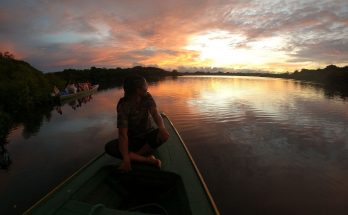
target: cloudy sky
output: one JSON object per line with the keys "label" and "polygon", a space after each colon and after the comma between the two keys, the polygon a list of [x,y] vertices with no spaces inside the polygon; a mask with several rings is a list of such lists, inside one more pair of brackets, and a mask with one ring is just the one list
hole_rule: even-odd
{"label": "cloudy sky", "polygon": [[329,64],[335,64],[341,66],[348,65],[348,0],[174,0],[29,0],[0,0],[0,52],[9,51],[18,58],[27,61],[37,68],[45,72],[61,70],[67,68],[88,68],[92,66],[112,68],[117,67],[131,67],[135,65],[154,65],[169,69],[199,67],[211,67],[273,71],[292,71],[303,68],[322,68]]}

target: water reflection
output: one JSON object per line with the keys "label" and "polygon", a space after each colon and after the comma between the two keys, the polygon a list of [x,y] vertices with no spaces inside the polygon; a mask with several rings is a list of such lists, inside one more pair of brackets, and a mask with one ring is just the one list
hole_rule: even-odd
{"label": "water reflection", "polygon": [[93,99],[92,95],[87,95],[87,96],[79,98],[66,101],[63,102],[56,106],[55,107],[56,112],[62,115],[63,114],[62,107],[62,106],[67,105],[68,105],[74,110],[75,110],[85,104],[89,102]]}
{"label": "water reflection", "polygon": [[[316,212],[327,214],[344,214],[346,210],[346,200],[348,196],[348,134],[348,103],[336,97],[328,98],[322,88],[289,80],[245,77],[180,77],[157,82],[150,82],[149,90],[158,104],[158,108],[169,116],[187,144],[223,214],[317,214]],[[116,103],[123,94],[122,88],[106,89],[95,94],[88,100],[60,106],[60,110],[44,111],[33,118],[34,128],[28,129],[29,122],[12,131],[9,137],[11,144],[5,145],[14,161],[11,165],[11,172],[0,171],[1,182],[0,187],[0,212],[5,211],[9,214],[18,214],[50,190],[92,158],[103,151],[104,143],[117,137],[116,118]],[[13,209],[12,204],[17,204],[17,210]],[[24,193],[21,197],[16,193]],[[22,183],[24,177],[27,183]]]}
{"label": "water reflection", "polygon": [[11,165],[12,161],[10,157],[9,153],[5,146],[5,143],[0,143],[0,165],[1,169],[9,169],[7,168]]}
{"label": "water reflection", "polygon": [[263,78],[211,77],[183,77],[176,81],[169,81],[151,89],[163,109],[171,116],[203,172],[223,214],[316,214],[319,210],[325,214],[341,214],[346,212],[345,201],[348,196],[348,171],[346,167],[348,163],[348,104],[335,96],[328,98],[323,89],[312,85],[288,80]]}

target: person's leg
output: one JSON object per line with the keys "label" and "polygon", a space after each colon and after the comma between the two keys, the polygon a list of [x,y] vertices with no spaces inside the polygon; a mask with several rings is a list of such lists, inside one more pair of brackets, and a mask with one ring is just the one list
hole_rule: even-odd
{"label": "person's leg", "polygon": [[154,151],[154,149],[150,146],[148,144],[144,144],[144,146],[139,150],[135,152],[131,152],[130,155],[131,160],[145,163],[157,166],[159,168],[161,168],[161,161],[158,159],[153,155],[152,154]]}
{"label": "person's leg", "polygon": [[159,129],[155,129],[146,135],[145,140],[146,144],[145,144],[136,152],[139,154],[148,156],[152,154],[155,150],[157,148],[163,144],[164,142],[160,140],[159,135]]}
{"label": "person's leg", "polygon": [[154,156],[153,153],[155,150],[157,148],[163,144],[163,141],[161,141],[158,135],[159,131],[160,130],[156,129],[147,134],[144,140],[143,141],[147,142],[138,150],[135,153],[139,155],[144,156],[151,161],[149,161],[149,162],[156,165],[156,166],[161,167],[161,161]]}
{"label": "person's leg", "polygon": [[154,150],[149,144],[145,144],[140,148],[141,149],[135,152],[138,154],[144,156],[149,156],[153,154]]}
{"label": "person's leg", "polygon": [[109,141],[109,142],[105,144],[105,152],[110,155],[119,159],[122,159],[122,156],[119,150],[119,143],[118,139],[114,139],[116,140]]}
{"label": "person's leg", "polygon": [[148,135],[144,136],[146,137],[134,139],[130,139],[130,140],[133,144],[131,145],[133,146],[130,154],[131,160],[136,162],[140,162],[152,165],[154,165],[160,168],[161,166],[161,162],[160,160],[155,158],[152,154],[154,151],[154,149],[148,144],[149,140]]}
{"label": "person's leg", "polygon": [[[160,168],[161,166],[161,162],[153,156],[146,156],[143,154],[138,153],[140,152],[132,152],[132,148],[130,148],[129,155],[132,162],[137,162],[144,163],[148,164],[153,165]],[[110,155],[117,158],[122,160],[122,156],[119,150],[119,143],[118,139],[116,139],[109,142],[105,145],[105,152]]]}
{"label": "person's leg", "polygon": [[131,161],[147,163],[148,164],[153,165],[159,168],[161,168],[161,161],[151,154],[154,152],[154,149],[150,146],[148,144],[144,144],[142,148],[139,150],[135,152],[131,152],[130,155]]}
{"label": "person's leg", "polygon": [[[148,151],[153,151],[150,146],[145,143],[147,141],[144,139],[129,139],[129,148],[128,146],[129,152],[135,152],[139,155],[144,156],[149,156]],[[117,139],[110,141],[105,145],[105,152],[110,155],[117,158],[122,159],[122,156],[119,150],[119,140]]]}
{"label": "person's leg", "polygon": [[148,138],[148,144],[154,149],[156,149],[166,142],[168,140],[163,140],[160,138],[159,129],[157,129],[149,133]]}
{"label": "person's leg", "polygon": [[138,153],[134,152],[130,152],[129,155],[131,161],[133,162],[137,162],[144,163],[156,166],[156,167],[161,168],[161,162],[160,160],[155,158],[155,157],[151,155],[152,156],[147,156],[139,155]]}

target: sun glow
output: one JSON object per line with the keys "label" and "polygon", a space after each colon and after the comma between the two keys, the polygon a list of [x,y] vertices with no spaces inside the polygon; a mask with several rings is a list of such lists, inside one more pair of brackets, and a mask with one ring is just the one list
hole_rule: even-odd
{"label": "sun glow", "polygon": [[285,43],[284,39],[280,37],[272,37],[251,41],[241,34],[235,34],[225,31],[213,31],[203,34],[197,35],[192,37],[189,43],[185,48],[188,50],[196,51],[200,53],[199,57],[201,61],[208,61],[212,63],[210,66],[216,67],[253,68],[262,67],[262,66],[276,62],[283,61],[290,58],[281,50]]}
{"label": "sun glow", "polygon": [[223,84],[220,82],[216,81],[213,79],[210,84],[210,86],[202,90],[201,97],[203,99],[212,101],[217,104],[222,105],[227,101],[234,99],[241,98],[246,92],[245,90],[241,89],[237,89],[233,86],[231,86],[229,81],[225,81],[230,84]]}

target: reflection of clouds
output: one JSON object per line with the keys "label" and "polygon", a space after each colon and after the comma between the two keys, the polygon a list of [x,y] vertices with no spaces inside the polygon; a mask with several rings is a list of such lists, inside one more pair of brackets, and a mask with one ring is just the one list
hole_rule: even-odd
{"label": "reflection of clouds", "polygon": [[[272,79],[240,77],[181,77],[176,80],[168,80],[155,86],[150,90],[163,110],[171,116],[183,135],[189,142],[191,146],[202,143],[209,144],[216,143],[230,145],[231,143],[249,146],[254,155],[269,157],[272,162],[277,162],[286,160],[290,161],[293,152],[297,152],[296,160],[301,163],[304,156],[314,156],[318,160],[320,156],[332,156],[327,153],[340,154],[340,150],[347,148],[348,144],[347,129],[347,104],[337,100],[328,100],[323,96],[322,91],[318,91],[310,86],[302,85],[297,82],[279,79]],[[327,148],[329,143],[335,143],[335,147]],[[336,157],[331,157],[333,161]]]}
{"label": "reflection of clouds", "polygon": [[[160,109],[169,116],[187,144],[212,190],[219,194],[222,204],[229,204],[231,198],[240,199],[242,193],[253,193],[255,198],[272,202],[292,190],[297,201],[299,192],[304,200],[312,199],[318,189],[310,189],[319,187],[326,204],[326,197],[343,202],[339,205],[345,205],[347,193],[347,184],[348,116],[347,102],[339,100],[329,100],[323,96],[321,92],[288,80],[241,77],[180,77],[175,80],[171,79],[149,86],[149,91],[154,97]],[[109,140],[117,137],[116,118],[116,103],[123,94],[122,89],[117,88],[95,93],[92,101],[75,110],[68,106],[63,106],[63,115],[53,112],[49,122],[44,122],[38,134],[26,140],[20,135],[24,128],[20,127],[12,132],[9,137],[10,142],[7,146],[13,160],[12,171],[7,174],[0,172],[1,181],[0,186],[0,202],[4,202],[19,193],[28,193],[28,199],[38,199],[41,193],[47,193],[51,185],[58,184],[66,176],[70,175],[94,156],[103,151],[104,144]],[[293,208],[292,200],[285,197],[279,201],[289,208]],[[34,186],[39,182],[43,183],[41,187]],[[244,197],[242,203],[251,200]],[[266,198],[263,193],[270,193]],[[22,183],[24,177],[27,183]],[[217,178],[216,175],[225,175]]]}
{"label": "reflection of clouds", "polygon": [[46,129],[42,130],[44,132],[58,133],[73,132],[80,132],[86,129],[86,128],[93,127],[100,124],[108,124],[109,126],[113,126],[112,121],[110,121],[111,115],[110,117],[106,116],[107,117],[101,116],[94,116],[96,117],[82,118],[78,118],[65,121],[56,122],[54,126],[54,127],[47,126]]}
{"label": "reflection of clouds", "polygon": [[[7,204],[17,204],[17,210],[23,210],[30,206],[24,204],[20,201],[30,199],[34,200],[40,198],[63,180],[72,174],[95,156],[98,155],[104,151],[104,144],[108,141],[117,137],[116,120],[116,103],[123,91],[117,89],[99,92],[94,95],[92,101],[75,110],[68,105],[62,107],[64,113],[61,115],[55,111],[52,112],[52,117],[49,122],[44,122],[38,134],[25,140],[22,136],[23,126],[20,126],[11,132],[9,139],[8,149],[13,160],[12,171],[7,174],[0,172],[1,181],[0,186],[0,202]],[[19,198],[17,193],[24,193]],[[25,178],[26,183],[23,183],[23,178]],[[39,182],[41,186],[36,186]],[[32,204],[32,202],[25,204]]]}
{"label": "reflection of clouds", "polygon": [[189,86],[199,92],[193,97],[187,99],[187,103],[192,106],[195,106],[199,111],[208,113],[211,112],[217,112],[220,108],[222,109],[229,108],[232,103],[239,100],[243,99],[246,95],[255,93],[259,89],[247,84],[247,82],[249,81],[241,79],[241,81],[246,83],[246,87],[240,87],[239,78],[223,77],[218,78],[210,77],[204,77],[194,78],[193,76],[193,80],[195,80],[194,85]]}
{"label": "reflection of clouds", "polygon": [[[200,86],[197,86],[200,91],[200,95],[194,98],[188,99],[188,104],[194,107],[203,114],[208,115],[212,114],[221,119],[230,116],[235,117],[231,113],[239,115],[239,116],[244,115],[245,110],[244,106],[249,107],[259,111],[263,111],[269,115],[275,115],[276,111],[273,100],[277,100],[280,95],[279,94],[276,89],[280,87],[276,80],[267,81],[263,78],[249,78],[230,77],[226,78],[209,78],[201,79]],[[268,100],[264,100],[266,96]],[[222,115],[222,118],[218,117]]]}
{"label": "reflection of clouds", "polygon": [[[201,94],[188,100],[189,105],[195,105],[198,110],[202,112],[217,112],[220,108],[224,111],[245,111],[245,106],[257,112],[262,116],[266,116],[273,117],[278,120],[288,120],[295,116],[303,116],[297,120],[301,120],[305,123],[312,120],[305,118],[314,115],[318,118],[326,118],[328,113],[332,119],[336,119],[339,116],[343,115],[347,116],[346,105],[341,102],[335,102],[332,100],[326,100],[323,95],[309,88],[298,85],[294,82],[285,81],[280,79],[270,79],[266,81],[263,79],[254,79],[247,81],[242,78],[224,78],[217,80],[206,78],[205,82],[201,81],[200,86],[194,86],[201,90]],[[322,113],[327,113],[323,115]]]}
{"label": "reflection of clouds", "polygon": [[[42,128],[42,132],[47,134],[72,133],[78,134],[79,133],[83,134],[87,130],[91,128],[101,128],[99,127],[112,128],[115,132],[116,128],[116,104],[119,98],[123,95],[123,91],[119,89],[112,90],[102,91],[97,93],[93,95],[93,99],[79,108],[75,110],[68,105],[63,106],[62,109],[63,115],[59,115],[55,112],[54,119],[55,121],[53,125],[48,124]],[[103,96],[97,95],[99,94]]]}
{"label": "reflection of clouds", "polygon": [[[347,131],[348,118],[345,112],[346,112],[347,104],[343,103],[338,104],[329,100],[312,100],[296,99],[296,108],[295,112],[289,114],[288,121],[293,124],[305,130],[317,130],[317,132],[325,141],[332,142],[343,142],[347,141],[346,135]],[[345,143],[348,144],[348,142]]]}
{"label": "reflection of clouds", "polygon": [[[188,91],[188,93],[182,93],[186,105],[191,111],[185,112],[183,122],[190,118],[192,123],[196,121],[205,124],[209,129],[201,134],[212,140],[210,129],[225,138],[227,137],[235,144],[245,144],[253,146],[256,154],[268,153],[270,155],[278,150],[285,152],[308,150],[317,155],[321,154],[325,155],[329,152],[327,143],[336,143],[335,147],[330,148],[334,151],[347,147],[347,128],[348,121],[347,104],[341,101],[327,100],[321,92],[292,81],[277,79],[226,77],[183,77],[172,83],[172,88],[166,90],[166,94],[170,94],[172,90],[178,89],[183,92]],[[203,129],[202,124],[194,126],[190,123],[180,122],[186,129],[193,133]],[[213,126],[219,126],[218,130]],[[261,151],[266,149],[272,151]]]}
{"label": "reflection of clouds", "polygon": [[[308,139],[313,138],[319,141],[320,139],[328,142],[339,141],[346,141],[347,119],[347,106],[345,102],[334,100],[328,100],[318,91],[308,85],[302,85],[297,82],[279,79],[272,79],[241,77],[181,77],[175,81],[171,80],[152,88],[151,91],[154,97],[158,98],[158,102],[163,110],[180,118],[189,118],[195,121],[201,118],[215,120],[228,125],[238,122],[246,122],[249,124],[266,122],[265,126],[276,124],[281,127],[285,127],[291,133],[296,134]],[[180,120],[184,125],[188,126],[185,120]],[[239,139],[248,139],[247,136]],[[245,134],[242,131],[240,135]]]}

